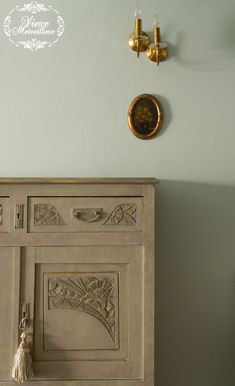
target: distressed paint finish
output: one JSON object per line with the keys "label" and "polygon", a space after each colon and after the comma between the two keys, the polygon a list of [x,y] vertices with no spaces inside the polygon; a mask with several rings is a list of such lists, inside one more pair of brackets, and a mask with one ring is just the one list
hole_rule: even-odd
{"label": "distressed paint finish", "polygon": [[[0,274],[1,292],[5,296],[0,301],[6,312],[1,317],[2,331],[9,330],[9,334],[4,334],[0,351],[0,384],[12,385],[10,374],[12,359],[18,343],[18,323],[20,316],[20,303],[24,301],[30,304],[30,312],[29,341],[34,360],[35,378],[29,385],[44,386],[78,386],[82,380],[84,386],[154,386],[154,353],[153,349],[154,335],[154,200],[154,181],[146,179],[112,180],[85,180],[31,180],[0,180],[1,205],[4,212],[4,219],[0,234],[0,259],[5,268]],[[16,213],[16,205],[24,207],[22,214],[22,227],[15,228]],[[79,208],[81,215],[74,219],[74,208]],[[96,219],[98,211],[94,208],[99,208],[101,218]],[[10,279],[10,290],[7,284]]]}

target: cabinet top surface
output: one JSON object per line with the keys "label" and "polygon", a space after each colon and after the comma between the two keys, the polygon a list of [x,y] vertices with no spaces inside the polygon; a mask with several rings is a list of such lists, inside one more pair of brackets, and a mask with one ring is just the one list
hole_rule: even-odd
{"label": "cabinet top surface", "polygon": [[160,182],[155,178],[0,178],[0,184],[131,184],[156,184]]}

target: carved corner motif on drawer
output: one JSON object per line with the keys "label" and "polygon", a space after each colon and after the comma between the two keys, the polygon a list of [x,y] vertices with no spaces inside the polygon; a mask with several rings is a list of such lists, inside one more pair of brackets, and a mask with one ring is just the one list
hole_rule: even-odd
{"label": "carved corner motif on drawer", "polygon": [[3,225],[3,206],[4,205],[0,204],[0,226]]}
{"label": "carved corner motif on drawer", "polygon": [[119,225],[117,224],[124,225],[136,225],[136,219],[137,205],[133,204],[119,204],[113,211],[104,224],[105,225],[109,225],[107,224],[114,225]]}
{"label": "carved corner motif on drawer", "polygon": [[114,277],[110,277],[99,278],[88,276],[86,277],[65,277],[49,278],[49,300],[49,309],[71,309],[88,313],[100,321],[109,333],[114,342],[115,336],[115,306],[113,301],[114,285]]}
{"label": "carved corner motif on drawer", "polygon": [[35,226],[50,225],[64,225],[64,221],[62,217],[58,211],[53,205],[47,204],[37,204],[35,205],[34,206],[34,222]]}

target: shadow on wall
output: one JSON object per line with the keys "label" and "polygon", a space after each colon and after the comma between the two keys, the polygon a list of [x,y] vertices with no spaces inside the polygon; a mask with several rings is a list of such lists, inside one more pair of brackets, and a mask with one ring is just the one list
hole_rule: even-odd
{"label": "shadow on wall", "polygon": [[235,386],[235,187],[163,181],[157,188],[157,281],[157,331],[156,350],[157,354],[156,372],[157,386]]}
{"label": "shadow on wall", "polygon": [[168,25],[164,30],[163,40],[168,41],[169,47],[169,57],[176,61],[182,67],[194,71],[230,71],[234,72],[235,62],[235,43],[234,39],[235,33],[235,24],[234,20],[235,8],[235,2],[232,0],[224,0],[223,5],[220,1],[208,0],[206,1],[189,1],[184,10],[184,16],[180,22]]}

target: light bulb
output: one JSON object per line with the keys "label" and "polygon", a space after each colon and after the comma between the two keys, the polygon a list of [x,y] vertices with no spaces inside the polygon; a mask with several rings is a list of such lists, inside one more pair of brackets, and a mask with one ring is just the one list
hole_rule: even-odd
{"label": "light bulb", "polygon": [[153,22],[154,27],[158,27],[159,25],[159,16],[157,13],[154,17],[154,24]]}
{"label": "light bulb", "polygon": [[136,5],[134,14],[136,18],[136,19],[140,19],[142,11],[141,12],[140,1],[138,0],[136,1]]}

